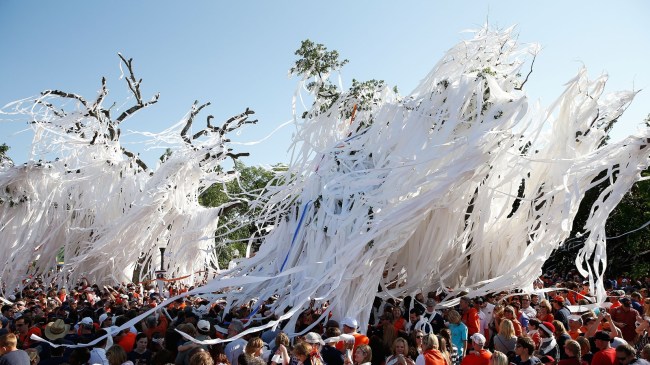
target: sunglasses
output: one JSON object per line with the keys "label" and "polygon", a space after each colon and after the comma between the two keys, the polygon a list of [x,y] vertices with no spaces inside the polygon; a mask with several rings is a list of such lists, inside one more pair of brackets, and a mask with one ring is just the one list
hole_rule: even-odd
{"label": "sunglasses", "polygon": [[417,335],[416,338],[421,339],[425,336],[422,335]]}

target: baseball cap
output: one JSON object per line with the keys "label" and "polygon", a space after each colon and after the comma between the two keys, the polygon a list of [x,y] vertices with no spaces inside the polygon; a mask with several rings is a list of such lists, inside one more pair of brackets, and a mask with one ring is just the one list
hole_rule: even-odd
{"label": "baseball cap", "polygon": [[478,344],[483,345],[486,343],[486,339],[482,334],[478,333],[475,333],[470,337],[474,343]]}
{"label": "baseball cap", "polygon": [[436,303],[435,299],[431,298],[428,298],[426,302],[426,306],[435,306],[436,304]]}
{"label": "baseball cap", "polygon": [[197,324],[197,328],[202,331],[209,331],[210,329],[210,322],[206,320],[199,320]]}
{"label": "baseball cap", "polygon": [[358,328],[358,324],[357,320],[351,317],[346,317],[341,321],[341,325],[346,326],[353,328]]}

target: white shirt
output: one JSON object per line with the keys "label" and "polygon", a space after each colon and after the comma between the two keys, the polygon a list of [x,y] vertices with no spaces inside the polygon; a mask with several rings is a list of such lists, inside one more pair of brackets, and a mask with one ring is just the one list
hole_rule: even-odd
{"label": "white shirt", "polygon": [[106,356],[106,350],[103,348],[93,348],[90,352],[90,357],[88,363],[88,364],[93,365],[97,364],[102,365],[109,365],[109,362]]}

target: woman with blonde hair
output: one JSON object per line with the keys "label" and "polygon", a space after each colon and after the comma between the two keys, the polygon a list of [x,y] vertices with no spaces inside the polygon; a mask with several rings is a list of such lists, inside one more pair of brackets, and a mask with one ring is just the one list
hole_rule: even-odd
{"label": "woman with blonde hair", "polygon": [[369,365],[371,364],[372,356],[372,350],[369,345],[362,344],[364,345],[359,345],[356,349],[354,353],[354,365]]}
{"label": "woman with blonde hair", "polygon": [[511,352],[514,352],[516,344],[517,338],[513,324],[511,320],[505,318],[501,320],[501,324],[498,332],[493,341],[494,347],[495,350],[507,354]]}
{"label": "woman with blonde hair", "polygon": [[385,365],[415,365],[415,363],[409,356],[409,349],[408,342],[403,337],[397,337],[393,342],[391,350],[392,355],[386,358]]}
{"label": "woman with blonde hair", "polygon": [[416,360],[416,365],[448,365],[442,354],[438,349],[439,347],[437,336],[431,333],[424,336],[422,341],[423,351]]}
{"label": "woman with blonde hair", "polygon": [[508,357],[503,353],[499,351],[494,351],[491,358],[490,359],[489,365],[508,365],[509,363]]}
{"label": "woman with blonde hair", "polygon": [[312,346],[303,341],[296,344],[293,348],[292,352],[294,357],[297,360],[296,365],[309,365],[311,364],[309,356],[312,350]]}
{"label": "woman with blonde hair", "polygon": [[537,317],[540,322],[552,322],[554,319],[550,302],[545,299],[540,302],[537,312]]}
{"label": "woman with blonde hair", "polygon": [[451,310],[447,312],[447,317],[449,322],[448,326],[451,332],[452,343],[458,350],[458,357],[460,361],[464,355],[467,349],[468,328],[461,320],[461,315],[455,310]]}
{"label": "woman with blonde hair", "polygon": [[266,365],[266,363],[261,357],[262,351],[264,344],[260,337],[254,337],[249,339],[245,347],[244,352],[240,356],[239,354],[238,363],[242,364],[253,365]]}

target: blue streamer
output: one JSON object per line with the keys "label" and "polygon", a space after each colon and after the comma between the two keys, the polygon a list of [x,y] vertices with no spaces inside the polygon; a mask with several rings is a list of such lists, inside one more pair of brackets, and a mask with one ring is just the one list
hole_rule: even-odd
{"label": "blue streamer", "polygon": [[282,272],[287,262],[292,249],[293,249],[294,244],[298,234],[303,222],[304,218],[309,206],[310,205],[312,201],[310,199],[305,205],[297,227],[294,233],[289,251],[288,251],[280,270],[280,272]]}

